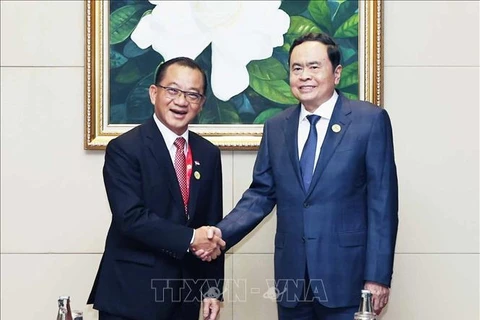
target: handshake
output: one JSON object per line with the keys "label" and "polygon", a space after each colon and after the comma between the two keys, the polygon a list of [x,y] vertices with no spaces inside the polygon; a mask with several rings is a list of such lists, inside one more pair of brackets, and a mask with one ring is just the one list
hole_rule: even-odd
{"label": "handshake", "polygon": [[225,249],[226,243],[222,238],[222,233],[220,229],[216,227],[209,226],[205,226],[196,229],[195,232],[194,239],[190,246],[190,251],[203,261],[207,261],[209,262],[216,259],[221,253]]}

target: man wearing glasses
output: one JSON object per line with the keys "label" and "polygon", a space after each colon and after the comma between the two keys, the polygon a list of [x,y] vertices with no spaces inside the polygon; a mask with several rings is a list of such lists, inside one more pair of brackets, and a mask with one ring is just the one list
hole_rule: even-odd
{"label": "man wearing glasses", "polygon": [[[225,243],[218,236],[211,240],[207,238],[208,227],[200,226],[217,224],[222,219],[222,177],[220,152],[218,148],[200,136],[188,130],[188,125],[201,110],[205,99],[204,94],[207,83],[205,73],[192,59],[180,57],[164,62],[155,73],[155,84],[150,85],[149,94],[155,111],[150,120],[113,140],[107,146],[103,173],[108,199],[112,213],[112,220],[106,241],[105,249],[89,300],[99,312],[99,320],[121,320],[198,319],[200,303],[203,299],[203,316],[212,320],[216,318],[220,305],[219,301],[224,273],[224,262],[223,255],[216,259]],[[191,252],[203,249],[211,253],[214,262],[208,263],[196,258]]]}

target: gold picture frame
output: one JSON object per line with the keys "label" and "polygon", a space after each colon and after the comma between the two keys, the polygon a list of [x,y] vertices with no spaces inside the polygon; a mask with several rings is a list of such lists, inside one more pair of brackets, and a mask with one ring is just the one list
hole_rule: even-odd
{"label": "gold picture frame", "polygon": [[[134,124],[108,124],[108,104],[106,99],[108,90],[108,58],[109,54],[108,37],[108,5],[109,1],[85,0],[85,119],[84,148],[91,150],[103,150],[110,140],[134,127]],[[358,36],[359,94],[360,99],[369,101],[381,107],[383,100],[383,35],[382,31],[383,7],[383,0],[366,0],[358,2],[359,10]],[[233,125],[221,124],[219,125],[191,125],[190,129],[200,134],[224,150],[257,150],[262,134],[262,125]]]}

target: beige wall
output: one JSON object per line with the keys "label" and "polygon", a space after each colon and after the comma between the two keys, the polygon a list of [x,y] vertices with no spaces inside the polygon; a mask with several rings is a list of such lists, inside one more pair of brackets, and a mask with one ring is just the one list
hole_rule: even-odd
{"label": "beige wall", "polygon": [[[85,319],[96,320],[96,313],[84,305],[96,271],[110,218],[101,176],[103,151],[83,151],[84,63],[84,7],[81,1],[1,1],[1,320],[54,319],[57,298],[61,294],[71,294],[73,307],[85,311]],[[427,319],[479,319],[479,1],[385,1],[385,107],[390,112],[393,124],[400,186],[400,225],[391,302],[382,320]],[[276,218],[272,214],[263,225],[232,250],[227,259],[227,278],[247,279],[248,293],[232,288],[228,294],[235,294],[238,300],[246,297],[247,302],[227,303],[220,319],[275,319],[275,303],[262,297],[267,287],[265,280],[273,277],[273,236]],[[229,211],[249,184],[255,153],[223,151],[225,211]]]}

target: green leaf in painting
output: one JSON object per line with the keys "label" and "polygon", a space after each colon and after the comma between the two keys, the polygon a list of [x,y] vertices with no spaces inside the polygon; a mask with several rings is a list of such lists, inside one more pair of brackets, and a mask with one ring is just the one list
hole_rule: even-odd
{"label": "green leaf in painting", "polygon": [[349,18],[353,15],[358,12],[358,1],[356,0],[349,0],[347,1],[336,1],[340,4],[339,5],[334,15],[332,24],[333,26],[333,30],[335,30],[341,25]]}
{"label": "green leaf in painting", "polygon": [[258,60],[252,61],[247,65],[247,69],[250,75],[263,80],[282,80],[287,78],[288,74],[285,68],[280,61],[272,57],[262,60]]}
{"label": "green leaf in painting", "polygon": [[357,53],[355,49],[351,48],[340,47],[342,57],[343,61],[344,64],[346,62],[344,61],[348,61],[351,58]]}
{"label": "green leaf in painting", "polygon": [[354,37],[358,36],[358,29],[359,17],[358,13],[356,13],[353,15],[342,24],[335,32],[334,37],[337,38],[347,38]]}
{"label": "green leaf in painting", "polygon": [[134,43],[131,39],[127,41],[126,42],[123,48],[123,55],[128,58],[134,58],[143,54],[148,53],[151,48],[142,49],[137,46],[135,42]]}
{"label": "green leaf in painting", "polygon": [[128,60],[127,58],[113,49],[110,49],[110,68],[113,69],[123,66]]}
{"label": "green leaf in painting", "polygon": [[311,32],[322,32],[322,30],[312,21],[308,19],[301,16],[292,16],[290,20],[290,26],[287,32],[284,37],[286,41],[282,47],[287,53],[290,49],[291,45],[295,39],[304,34]]}
{"label": "green leaf in painting", "polygon": [[331,12],[326,0],[317,1],[319,0],[315,1],[310,1],[308,8],[308,10],[313,18],[317,24],[321,26],[328,32],[332,29],[331,18]]}
{"label": "green leaf in painting", "polygon": [[152,115],[153,111],[153,107],[150,101],[149,96],[149,87],[154,73],[151,73],[138,82],[130,92],[127,97],[126,102],[126,115],[128,123],[142,123]]}
{"label": "green leaf in painting", "polygon": [[217,104],[220,118],[220,123],[225,124],[237,124],[242,122],[233,105],[229,103],[218,100]]}
{"label": "green leaf in painting", "polygon": [[126,115],[126,110],[125,103],[120,103],[122,104],[118,104],[112,105],[110,107],[110,119],[109,123],[116,124],[121,124],[126,123],[125,119]]}
{"label": "green leaf in painting", "polygon": [[244,115],[246,114],[255,115],[256,113],[247,95],[242,93],[237,95],[233,97],[229,100],[234,106],[236,111],[239,115]]}
{"label": "green leaf in painting", "polygon": [[358,96],[359,95],[346,92],[342,92],[343,95],[349,99],[354,100],[358,100]]}
{"label": "green leaf in painting", "polygon": [[262,112],[257,116],[253,122],[253,124],[264,124],[265,122],[265,121],[279,113],[283,111],[283,109],[279,108],[271,108]]}
{"label": "green leaf in painting", "polygon": [[211,124],[215,123],[216,116],[215,115],[213,112],[213,108],[203,108],[201,112],[199,113],[198,118],[198,123],[201,124]]}
{"label": "green leaf in painting", "polygon": [[342,93],[345,93],[358,94],[359,90],[359,86],[358,83],[357,83],[350,86],[339,89]]}
{"label": "green leaf in painting", "polygon": [[343,68],[341,76],[341,80],[338,86],[339,89],[345,88],[355,84],[358,84],[359,80],[358,69],[358,62],[355,62],[350,64]]}
{"label": "green leaf in painting", "polygon": [[142,14],[142,18],[147,15],[151,14],[152,10],[150,9],[148,10],[147,10]]}
{"label": "green leaf in painting", "polygon": [[296,0],[283,0],[281,3],[280,9],[286,12],[289,16],[298,15],[305,11],[310,1]]}
{"label": "green leaf in painting", "polygon": [[115,78],[115,81],[122,84],[129,84],[138,81],[142,76],[142,74],[135,61],[134,60],[130,60],[124,65],[118,74]]}
{"label": "green leaf in painting", "polygon": [[129,37],[137,25],[145,10],[145,5],[126,5],[118,9],[111,13],[110,18],[110,44],[117,44],[122,42]]}
{"label": "green leaf in painting", "polygon": [[258,93],[264,97],[272,101],[282,104],[294,104],[298,103],[298,100],[294,98],[291,93],[289,85],[283,80],[275,80],[269,81],[263,80],[253,76],[250,76],[250,86]]}

